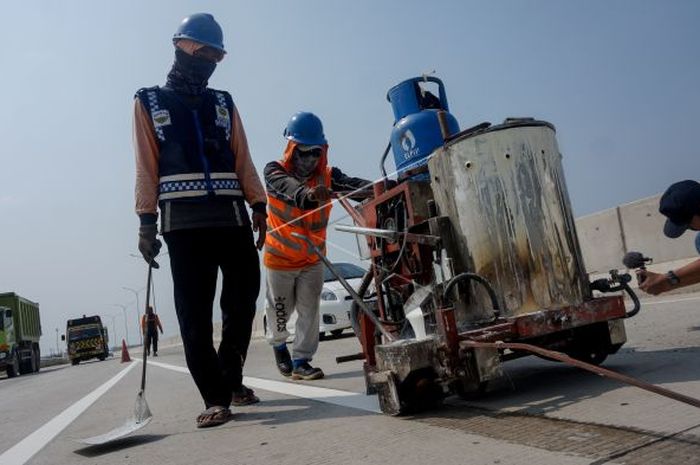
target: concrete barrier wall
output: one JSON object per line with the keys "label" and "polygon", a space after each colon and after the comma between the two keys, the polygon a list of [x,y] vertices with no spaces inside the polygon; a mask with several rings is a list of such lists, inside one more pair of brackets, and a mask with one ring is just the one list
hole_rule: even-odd
{"label": "concrete barrier wall", "polygon": [[583,217],[576,220],[576,227],[586,269],[590,273],[603,273],[620,266],[621,260],[625,253],[625,249],[618,216],[618,209],[614,208]]}
{"label": "concrete barrier wall", "polygon": [[659,195],[657,195],[579,218],[575,222],[587,271],[592,274],[605,273],[610,270],[624,268],[621,261],[627,251],[638,251],[653,259],[656,265],[688,261],[699,256],[694,245],[695,233],[691,231],[676,239],[669,239],[664,236],[663,231],[665,217],[658,212]]}
{"label": "concrete barrier wall", "polygon": [[628,251],[633,250],[643,251],[646,255],[654,258],[655,262],[661,263],[683,259],[697,255],[694,243],[696,233],[689,231],[677,239],[669,239],[663,233],[663,228],[666,218],[658,212],[659,196],[641,200],[621,206],[620,210],[624,236]]}

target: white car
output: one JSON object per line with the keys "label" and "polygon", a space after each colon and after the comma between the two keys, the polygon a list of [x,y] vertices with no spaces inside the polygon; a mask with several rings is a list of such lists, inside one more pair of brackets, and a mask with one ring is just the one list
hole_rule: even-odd
{"label": "white car", "polygon": [[[324,285],[321,293],[319,310],[320,326],[319,332],[322,339],[328,333],[337,337],[346,329],[352,328],[349,316],[352,302],[352,298],[342,285],[328,269],[324,266]],[[333,263],[334,267],[353,289],[357,291],[366,272],[362,267],[348,263]],[[287,329],[290,335],[294,334],[297,315],[295,311],[287,323]],[[266,316],[263,315],[263,328],[267,334],[267,325]]]}

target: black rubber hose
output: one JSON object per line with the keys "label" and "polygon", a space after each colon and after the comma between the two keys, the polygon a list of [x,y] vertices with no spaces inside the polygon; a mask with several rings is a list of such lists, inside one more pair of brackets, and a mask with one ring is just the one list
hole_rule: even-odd
{"label": "black rubber hose", "polygon": [[[403,257],[408,241],[403,236],[403,239],[399,239],[402,243],[399,253],[396,260],[390,268],[389,267],[390,272],[395,272]],[[402,210],[404,219],[403,223],[404,227],[404,232],[408,232],[408,224],[409,218],[407,209],[403,201],[401,201],[400,204],[404,204]]]}
{"label": "black rubber hose", "polygon": [[383,178],[384,188],[385,191],[389,189],[388,186],[387,171],[386,173],[385,163],[386,159],[391,147],[391,142],[389,142],[381,158],[380,165],[380,171],[381,173]]}
{"label": "black rubber hose", "polygon": [[496,315],[500,314],[500,306],[495,292],[490,282],[480,275],[474,273],[464,272],[451,279],[446,286],[444,292],[444,296],[447,301],[450,298],[451,292],[458,283],[465,280],[470,280],[475,281],[482,285],[486,290],[491,300],[492,306]]}
{"label": "black rubber hose", "polygon": [[590,285],[592,290],[595,290],[604,293],[610,293],[624,291],[628,294],[634,305],[633,309],[625,313],[625,318],[630,318],[636,315],[640,311],[641,305],[639,299],[636,294],[628,284],[627,282],[619,282],[613,286],[608,279],[603,278],[593,281]]}
{"label": "black rubber hose", "polygon": [[[357,302],[353,300],[350,309],[350,323],[357,338],[360,339],[361,329],[358,316],[361,311]],[[369,271],[365,274],[357,291],[358,295],[363,299],[374,277],[374,268],[370,267]]]}
{"label": "black rubber hose", "polygon": [[635,316],[640,310],[641,305],[639,299],[636,294],[627,283],[622,283],[620,287],[627,292],[634,304],[634,308],[626,313],[625,318],[629,318]]}

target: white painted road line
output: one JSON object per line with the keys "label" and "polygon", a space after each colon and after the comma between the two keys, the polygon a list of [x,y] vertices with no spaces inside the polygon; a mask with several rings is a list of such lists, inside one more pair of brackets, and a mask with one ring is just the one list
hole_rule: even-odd
{"label": "white painted road line", "polygon": [[[377,396],[369,396],[358,393],[296,383],[277,381],[259,378],[248,377],[244,377],[244,383],[248,386],[267,391],[320,402],[361,410],[374,413],[380,413]],[[148,364],[190,375],[189,370],[184,367],[158,362],[149,361]]]}
{"label": "white painted road line", "polygon": [[[655,301],[650,299],[647,303],[652,305],[659,304],[665,304],[682,302],[686,302],[691,301],[700,300],[700,297],[692,297],[688,298],[681,298],[665,300],[659,300]],[[641,302],[644,303],[644,301]]]}
{"label": "white painted road line", "polygon": [[137,363],[132,363],[106,382],[66,409],[43,426],[0,455],[0,464],[5,465],[23,465],[96,401],[129,372]]}

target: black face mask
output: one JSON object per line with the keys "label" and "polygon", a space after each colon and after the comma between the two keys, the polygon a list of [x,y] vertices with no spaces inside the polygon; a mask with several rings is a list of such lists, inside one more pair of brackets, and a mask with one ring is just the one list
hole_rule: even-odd
{"label": "black face mask", "polygon": [[217,64],[208,60],[188,54],[177,47],[175,53],[175,61],[167,79],[167,86],[178,92],[190,95],[201,95],[206,89],[208,81],[215,69]]}
{"label": "black face mask", "polygon": [[313,151],[308,151],[306,152],[295,149],[293,154],[292,163],[294,174],[300,178],[305,179],[311,176],[317,168],[320,158],[321,153],[320,149]]}

